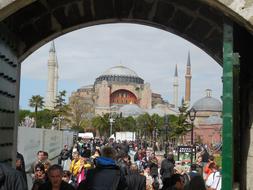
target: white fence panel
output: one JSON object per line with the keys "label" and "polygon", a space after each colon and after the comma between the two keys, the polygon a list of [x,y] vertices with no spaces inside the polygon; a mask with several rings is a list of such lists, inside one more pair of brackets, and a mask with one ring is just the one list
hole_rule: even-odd
{"label": "white fence panel", "polygon": [[33,162],[36,160],[37,156],[37,152],[40,150],[48,152],[49,156],[49,159],[53,159],[59,155],[62,149],[65,144],[69,145],[69,147],[73,146],[73,141],[74,133],[72,132],[66,131],[62,131],[46,129],[34,128],[22,127],[18,127],[18,145],[17,149],[24,157],[25,162],[26,166],[26,170],[28,170]]}
{"label": "white fence panel", "polygon": [[52,159],[58,156],[59,155],[62,148],[62,131],[50,130],[44,130],[44,145],[43,150],[49,153],[49,159]]}
{"label": "white fence panel", "polygon": [[63,131],[62,148],[64,145],[68,145],[69,147],[69,148],[73,146],[73,143],[74,133],[69,131]]}
{"label": "white fence panel", "polygon": [[133,132],[116,132],[116,141],[120,140],[121,141],[127,140],[128,141],[134,141],[135,139],[135,133]]}
{"label": "white fence panel", "polygon": [[17,148],[19,153],[23,154],[25,162],[26,162],[26,169],[29,169],[31,164],[33,163],[37,156],[36,156],[38,151],[41,150],[43,150],[43,129],[32,128],[22,127],[18,127],[18,146]]}

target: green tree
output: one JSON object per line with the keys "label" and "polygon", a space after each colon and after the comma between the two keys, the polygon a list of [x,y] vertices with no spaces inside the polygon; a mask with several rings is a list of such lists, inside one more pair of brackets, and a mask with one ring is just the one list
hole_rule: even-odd
{"label": "green tree", "polygon": [[161,117],[157,114],[150,115],[146,113],[141,115],[136,118],[137,126],[137,130],[141,131],[141,136],[145,135],[147,137],[151,140],[152,140],[153,134],[156,128],[157,132],[162,127],[163,123],[163,118]]}
{"label": "green tree", "polygon": [[43,108],[44,106],[44,102],[43,97],[42,97],[39,95],[34,95],[29,101],[29,106],[34,108],[35,112],[35,120],[37,124],[37,115],[38,109]]}
{"label": "green tree", "polygon": [[186,133],[190,131],[192,126],[191,127],[191,123],[188,120],[188,106],[187,108],[186,104],[182,103],[181,107],[179,109],[180,113],[179,116],[175,116],[171,115],[170,118],[170,137],[176,139],[180,139],[180,137],[183,137]]}
{"label": "green tree", "polygon": [[69,116],[70,118],[70,113],[69,104],[68,106],[65,99],[66,93],[66,91],[64,90],[62,91],[60,91],[58,95],[56,97],[55,106],[52,113],[53,117],[54,118],[55,118],[58,123],[59,128],[61,128],[61,125],[64,124],[70,123]]}
{"label": "green tree", "polygon": [[109,113],[105,113],[107,114],[103,114],[101,117],[100,115],[93,118],[92,121],[92,126],[96,129],[98,130],[99,134],[99,135],[104,136],[108,136],[109,132],[109,127],[110,125],[109,120],[110,116]]}
{"label": "green tree", "polygon": [[123,117],[116,117],[115,120],[115,124],[113,130],[114,132],[127,131],[136,132],[136,120],[131,116],[125,118]]}
{"label": "green tree", "polygon": [[55,104],[54,111],[55,111],[57,115],[67,115],[69,109],[67,104],[66,103],[65,97],[67,92],[64,90],[62,91],[60,91],[58,95],[57,94]]}
{"label": "green tree", "polygon": [[23,119],[27,116],[31,116],[32,112],[29,110],[19,110],[19,123],[20,123],[25,120]]}
{"label": "green tree", "polygon": [[[51,128],[52,124],[52,122],[53,116],[51,111],[46,109],[45,110],[41,110],[37,112],[37,127],[40,128],[42,127],[47,128]],[[23,122],[26,116],[33,117],[35,118],[35,112],[32,112],[28,110],[19,110],[19,123]]]}
{"label": "green tree", "polygon": [[40,129],[42,127],[50,129],[52,126],[53,115],[51,110],[44,109],[46,110],[42,110],[38,111],[37,115],[38,121],[37,125],[38,125]]}
{"label": "green tree", "polygon": [[70,113],[69,115],[72,127],[73,127],[79,130],[80,129],[90,129],[91,127],[91,119],[94,114],[94,109],[90,102],[85,101],[85,100],[78,96],[75,96],[71,98],[69,104],[69,109]]}

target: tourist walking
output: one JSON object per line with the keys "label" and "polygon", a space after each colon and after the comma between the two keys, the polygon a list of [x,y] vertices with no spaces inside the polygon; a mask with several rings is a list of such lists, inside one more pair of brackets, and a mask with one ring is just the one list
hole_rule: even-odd
{"label": "tourist walking", "polygon": [[160,173],[162,178],[163,186],[168,187],[170,187],[172,184],[171,178],[174,173],[174,163],[175,163],[173,154],[168,154],[167,158],[166,158],[162,161],[161,166]]}
{"label": "tourist walking", "polygon": [[221,188],[222,179],[221,174],[217,167],[215,163],[211,163],[209,166],[209,168],[211,171],[211,172],[206,181],[206,184],[209,189],[210,190],[220,190]]}
{"label": "tourist walking", "polygon": [[96,168],[88,170],[86,178],[86,180],[83,180],[79,185],[78,190],[103,189],[104,190],[123,190],[127,189],[127,185],[125,177],[122,173],[120,169],[116,164],[115,159],[116,155],[116,151],[113,147],[109,146],[106,146],[102,148],[101,153],[101,157],[98,157],[96,161]]}
{"label": "tourist walking", "polygon": [[48,175],[49,181],[48,181],[40,186],[38,190],[75,190],[73,186],[62,180],[63,175],[63,171],[61,166],[57,165],[52,165],[48,170]]}
{"label": "tourist walking", "polygon": [[34,179],[33,183],[32,190],[38,190],[40,186],[46,182],[47,177],[45,172],[45,168],[43,164],[42,163],[38,163],[35,167],[35,172]]}
{"label": "tourist walking", "polygon": [[70,171],[72,175],[72,179],[76,184],[77,180],[77,176],[79,172],[81,169],[81,162],[79,152],[75,151],[77,152],[73,152],[72,156],[73,158],[69,171]]}
{"label": "tourist walking", "polygon": [[129,190],[146,190],[146,177],[140,174],[139,174],[137,165],[135,164],[131,164],[129,173],[126,177],[126,180],[128,187]]}
{"label": "tourist walking", "polygon": [[71,157],[70,155],[71,153],[69,149],[68,150],[68,145],[64,145],[64,147],[61,151],[59,157],[58,164],[62,166],[63,168],[63,170],[67,170],[69,169],[70,161],[71,163],[70,157]]}
{"label": "tourist walking", "polygon": [[21,173],[15,169],[11,168],[8,164],[0,163],[0,190],[27,190],[27,186],[23,177]]}

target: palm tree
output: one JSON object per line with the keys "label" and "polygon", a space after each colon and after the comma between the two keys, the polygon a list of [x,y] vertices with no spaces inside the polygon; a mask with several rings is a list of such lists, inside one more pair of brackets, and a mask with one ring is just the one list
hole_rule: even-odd
{"label": "palm tree", "polygon": [[115,124],[114,131],[120,132],[121,131],[128,131],[135,132],[137,131],[136,124],[136,120],[131,116],[125,118],[123,117],[117,117],[115,120]]}
{"label": "palm tree", "polygon": [[29,105],[30,107],[34,107],[35,109],[35,122],[37,122],[37,115],[38,109],[42,109],[44,106],[44,102],[43,97],[42,97],[39,95],[34,95],[34,97],[33,95],[29,101]]}
{"label": "palm tree", "polygon": [[138,115],[137,122],[138,130],[140,130],[144,132],[146,137],[148,137],[151,142],[152,138],[154,131],[160,129],[163,123],[163,119],[159,116],[160,115],[154,114],[150,116],[150,115],[146,113],[139,116]]}
{"label": "palm tree", "polygon": [[107,136],[109,131],[109,125],[110,125],[109,121],[110,117],[109,113],[107,113],[101,116],[97,116],[92,119],[92,126],[94,126],[98,131],[101,137],[102,136]]}

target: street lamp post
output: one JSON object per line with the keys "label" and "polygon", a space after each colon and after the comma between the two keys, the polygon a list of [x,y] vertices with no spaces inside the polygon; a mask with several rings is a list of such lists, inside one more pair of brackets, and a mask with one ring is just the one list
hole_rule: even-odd
{"label": "street lamp post", "polygon": [[165,146],[165,155],[167,155],[168,151],[167,153],[168,149],[168,128],[169,118],[167,114],[166,114],[164,118],[165,130],[165,143],[166,141]]}
{"label": "street lamp post", "polygon": [[58,119],[58,130],[62,129],[61,128],[61,121],[65,120],[64,119],[64,117],[63,116],[59,116]]}
{"label": "street lamp post", "polygon": [[157,121],[154,121],[154,126],[155,124],[153,132],[153,150],[155,154],[156,147],[157,135]]}
{"label": "street lamp post", "polygon": [[188,113],[189,114],[189,118],[191,122],[191,144],[192,148],[191,151],[192,149],[191,154],[191,164],[193,161],[193,144],[194,144],[193,140],[193,136],[194,132],[193,134],[194,128],[194,122],[196,115],[196,110],[193,108],[191,108]]}
{"label": "street lamp post", "polygon": [[112,117],[109,119],[110,125],[110,138],[112,134],[112,127],[114,120]]}

